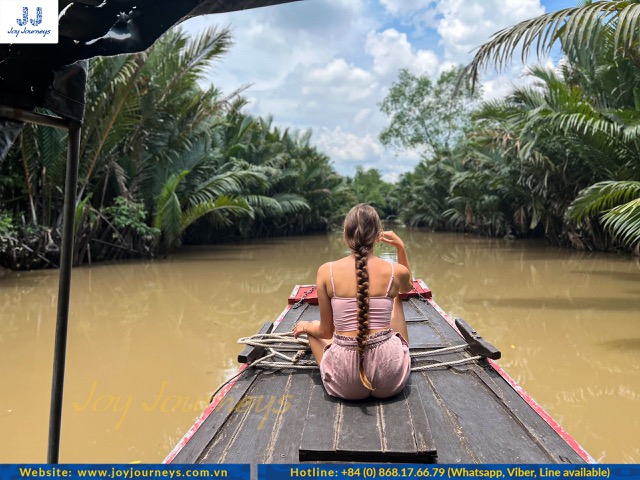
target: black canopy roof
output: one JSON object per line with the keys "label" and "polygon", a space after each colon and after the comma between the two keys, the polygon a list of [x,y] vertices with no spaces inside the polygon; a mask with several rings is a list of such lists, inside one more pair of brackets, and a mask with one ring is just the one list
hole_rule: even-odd
{"label": "black canopy roof", "polygon": [[[55,44],[0,44],[0,105],[31,110],[35,107],[45,107],[64,118],[81,122],[84,115],[84,95],[87,71],[87,59],[97,56],[106,56],[143,51],[171,27],[188,18],[206,14],[228,12],[292,2],[296,0],[59,0],[59,42]],[[21,129],[22,123],[0,119],[0,159],[4,157]]]}

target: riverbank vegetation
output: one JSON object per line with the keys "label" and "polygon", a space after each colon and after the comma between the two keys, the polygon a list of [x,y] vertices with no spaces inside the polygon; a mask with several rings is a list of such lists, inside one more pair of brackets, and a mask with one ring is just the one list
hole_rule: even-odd
{"label": "riverbank vegetation", "polygon": [[[313,145],[310,133],[275,127],[272,119],[247,115],[241,90],[226,94],[200,84],[204,74],[232,46],[229,31],[213,29],[193,40],[178,30],[169,32],[145,53],[91,60],[81,144],[74,264],[124,258],[161,256],[184,243],[209,243],[234,239],[325,231],[338,222],[348,207],[357,202],[373,203],[384,218],[397,218],[409,225],[495,236],[523,237],[543,236],[552,244],[592,250],[638,250],[640,243],[640,65],[636,32],[636,2],[600,2],[550,14],[503,31],[482,48],[468,69],[456,68],[435,79],[402,71],[379,108],[390,120],[380,135],[381,142],[399,153],[418,150],[422,160],[394,184],[383,181],[379,170],[359,168],[351,179],[336,173],[330,158]],[[27,125],[0,167],[0,265],[14,269],[42,268],[58,264],[67,133],[47,127]],[[486,63],[506,61],[522,37],[529,48],[536,37],[547,42],[542,51],[558,39],[564,56],[557,68],[531,67],[529,84],[515,89],[502,99],[481,102],[481,92],[462,81]]]}
{"label": "riverbank vegetation", "polygon": [[[433,86],[428,78],[402,73],[380,108],[390,117],[390,125],[381,135],[381,141],[396,148],[420,148],[423,153],[421,163],[400,181],[401,217],[410,224],[490,235],[522,237],[543,235],[551,244],[591,250],[631,250],[638,254],[640,243],[640,76],[639,46],[636,34],[640,25],[640,5],[636,2],[586,2],[585,6],[543,15],[500,32],[479,50],[471,65],[455,79],[445,74]],[[505,66],[515,50],[523,44],[526,51],[535,47],[538,53],[548,53],[558,42],[564,56],[556,68],[536,66],[530,68],[528,85],[515,88],[504,98],[478,104],[465,78],[474,80],[480,68],[487,65]],[[453,124],[454,136],[442,131],[442,125]],[[455,83],[458,97],[450,98]]]}
{"label": "riverbank vegetation", "polygon": [[[273,126],[271,118],[259,118],[243,113],[245,102],[239,91],[225,96],[214,87],[202,88],[198,83],[204,73],[231,45],[229,30],[211,30],[194,41],[179,31],[169,32],[145,53],[92,59],[87,89],[86,119],[82,131],[74,265],[99,260],[162,255],[184,242],[201,243],[244,237],[290,234],[327,229],[334,217],[355,200],[355,195],[333,168],[330,159],[310,143],[310,132],[297,132]],[[66,158],[66,133],[47,127],[26,125],[6,160],[0,163],[0,245],[2,265],[16,270],[52,266],[57,263]]]}

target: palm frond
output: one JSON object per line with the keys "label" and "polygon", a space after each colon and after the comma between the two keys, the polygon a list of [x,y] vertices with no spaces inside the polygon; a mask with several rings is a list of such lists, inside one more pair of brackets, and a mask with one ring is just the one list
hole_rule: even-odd
{"label": "palm frond", "polygon": [[634,181],[602,181],[582,190],[567,211],[567,217],[577,224],[582,222],[587,216],[594,216],[610,210],[622,203],[630,202],[640,196],[640,182]]}
{"label": "palm frond", "polygon": [[310,210],[310,207],[305,198],[301,196],[296,194],[285,193],[281,193],[274,196],[274,199],[278,202],[282,209],[282,213],[285,215],[292,215],[301,213]]}
{"label": "palm frond", "polygon": [[614,30],[613,48],[614,52],[630,50],[637,42],[635,36],[640,24],[640,4],[627,1],[597,1],[585,6],[562,9],[556,12],[549,13],[521,22],[514,26],[498,31],[488,42],[481,46],[465,71],[475,84],[480,70],[491,64],[500,69],[511,62],[513,55],[520,45],[522,49],[522,60],[524,64],[533,49],[539,59],[548,54],[556,41],[562,41],[566,49],[578,45],[584,50],[594,49],[607,27]]}
{"label": "palm frond", "polygon": [[179,198],[176,191],[180,183],[191,171],[185,170],[176,175],[171,176],[165,183],[161,193],[157,201],[154,219],[154,227],[160,230],[162,234],[164,243],[170,247],[179,244],[182,232],[182,209]]}
{"label": "palm frond", "polygon": [[189,196],[188,202],[191,206],[225,195],[239,195],[257,188],[265,184],[266,178],[259,172],[248,170],[244,171],[233,171],[211,176],[205,179],[193,188]]}
{"label": "palm frond", "polygon": [[82,224],[81,220],[85,213],[85,209],[90,208],[87,205],[90,199],[91,195],[89,195],[78,202],[75,208],[74,217],[75,218],[74,225],[74,237],[77,237],[78,233],[82,229]]}
{"label": "palm frond", "polygon": [[188,208],[182,216],[181,223],[181,233],[194,222],[205,215],[216,213],[212,217],[217,224],[231,225],[233,218],[244,217],[252,217],[252,210],[245,200],[239,197],[227,196],[221,196],[216,199],[203,202]]}
{"label": "palm frond", "polygon": [[640,197],[616,207],[604,214],[602,218],[604,227],[606,228],[626,246],[631,247],[640,242]]}
{"label": "palm frond", "polygon": [[282,208],[277,200],[270,196],[254,194],[250,194],[242,196],[252,208],[263,217],[265,216],[265,212],[272,216],[277,216],[282,215]]}

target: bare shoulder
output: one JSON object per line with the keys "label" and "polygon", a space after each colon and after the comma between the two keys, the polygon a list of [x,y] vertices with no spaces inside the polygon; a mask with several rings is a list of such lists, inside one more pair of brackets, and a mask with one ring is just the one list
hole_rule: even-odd
{"label": "bare shoulder", "polygon": [[320,293],[327,295],[328,286],[329,282],[329,262],[323,264],[318,268],[316,282],[316,286],[319,296],[324,296]]}
{"label": "bare shoulder", "polygon": [[394,271],[396,276],[402,278],[406,277],[407,279],[410,275],[410,274],[409,270],[403,265],[398,263],[394,263]]}
{"label": "bare shoulder", "polygon": [[334,261],[328,263],[334,263],[334,265],[348,265],[353,263],[353,257],[351,256],[345,256]]}
{"label": "bare shoulder", "polygon": [[405,292],[410,291],[413,287],[412,283],[411,274],[408,268],[401,264],[394,263],[394,269],[396,281],[398,285],[401,292]]}
{"label": "bare shoulder", "polygon": [[326,276],[328,277],[329,275],[330,267],[330,263],[332,262],[327,262],[319,266],[317,273],[318,277],[318,278]]}

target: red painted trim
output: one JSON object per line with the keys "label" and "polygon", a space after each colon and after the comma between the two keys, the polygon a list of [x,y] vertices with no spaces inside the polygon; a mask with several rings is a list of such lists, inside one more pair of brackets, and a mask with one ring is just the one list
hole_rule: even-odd
{"label": "red painted trim", "polygon": [[428,298],[428,303],[432,305],[437,311],[462,338],[462,335],[457,328],[454,321],[450,318],[448,314],[432,299],[434,298],[430,298],[429,300]]}
{"label": "red painted trim", "polygon": [[413,281],[413,286],[415,290],[407,293],[400,293],[399,295],[402,300],[404,300],[408,298],[417,297],[420,295],[427,299],[432,297],[432,292],[422,280],[417,279]]}
{"label": "red painted trim", "polygon": [[[292,292],[288,299],[288,304],[293,304],[300,300],[306,291],[315,286],[311,284],[309,285],[297,285]],[[308,294],[305,298],[304,302],[310,304],[317,305],[318,303],[317,291],[314,287],[314,290]]]}
{"label": "red painted trim", "polygon": [[[404,300],[411,297],[416,297],[420,295],[426,298],[431,298],[432,292],[422,280],[414,280],[413,284],[415,291],[404,293],[400,293],[400,298]],[[288,299],[288,304],[293,304],[299,301],[302,297],[310,288],[315,287],[315,285],[297,285]],[[308,293],[303,302],[314,305],[318,304],[317,290],[314,289],[312,292]]]}
{"label": "red painted trim", "polygon": [[[539,416],[587,463],[596,464],[596,460],[588,454],[584,448],[549,415],[513,378],[493,360],[487,359],[492,367]],[[452,327],[456,332],[462,336],[456,326],[454,321],[437,304],[433,299],[427,300]]]}
{"label": "red painted trim", "polygon": [[[162,462],[164,464],[171,463],[176,456],[187,444],[200,427],[214,410],[215,408],[238,380],[239,376],[238,376],[218,392],[212,401],[198,418],[188,431]],[[281,322],[288,311],[292,308],[288,304],[274,323],[274,328]],[[242,364],[237,370],[236,375],[246,369],[247,364]],[[294,289],[295,292],[301,286],[296,286]]]}
{"label": "red painted trim", "polygon": [[[189,441],[211,413],[236,382],[238,378],[236,378],[224,387],[216,396],[201,415],[198,418],[186,434],[161,463],[171,463],[175,457]],[[242,364],[238,370],[238,373],[246,369],[246,364]]]}

